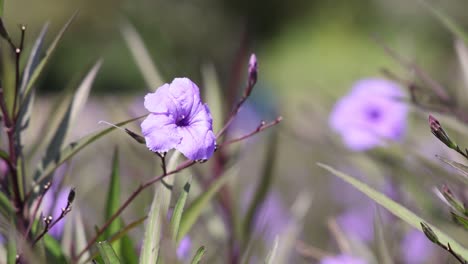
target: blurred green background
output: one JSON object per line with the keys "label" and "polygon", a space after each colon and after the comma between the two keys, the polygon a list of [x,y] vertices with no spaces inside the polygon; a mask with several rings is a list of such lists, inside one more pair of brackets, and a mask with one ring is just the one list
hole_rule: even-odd
{"label": "blurred green background", "polygon": [[[314,1],[301,0],[283,1],[216,0],[172,1],[128,0],[74,1],[52,0],[34,1],[16,0],[5,2],[5,23],[14,39],[18,39],[17,25],[21,23],[28,25],[26,48],[30,48],[44,23],[50,22],[48,42],[75,11],[79,10],[78,16],[65,35],[38,86],[41,97],[30,137],[34,137],[40,128],[39,124],[47,121],[49,111],[53,111],[50,100],[68,87],[71,80],[81,77],[97,59],[102,58],[103,64],[92,90],[93,96],[71,138],[76,138],[103,127],[96,124],[100,120],[116,122],[145,111],[140,102],[149,89],[154,90],[160,83],[148,88],[122,36],[122,24],[131,23],[141,36],[164,81],[169,82],[175,77],[186,76],[195,81],[205,94],[201,69],[206,65],[214,64],[223,94],[225,111],[229,110],[246,79],[246,66],[250,53],[256,52],[259,63],[259,83],[253,93],[251,103],[262,119],[272,119],[277,113],[285,117],[280,130],[279,152],[274,165],[274,189],[279,191],[286,204],[292,204],[299,190],[310,192],[314,201],[305,221],[303,240],[322,248],[333,248],[325,237],[328,233],[326,221],[342,209],[328,186],[334,178],[313,165],[319,161],[334,165],[351,173],[369,175],[392,174],[416,200],[411,206],[428,218],[445,223],[445,217],[433,217],[442,209],[433,206],[431,187],[442,182],[438,176],[449,172],[435,169],[433,154],[444,152],[444,147],[431,137],[425,123],[426,117],[418,112],[412,116],[405,145],[392,146],[387,152],[393,162],[383,161],[370,154],[355,154],[345,150],[340,141],[328,128],[327,119],[334,102],[349,90],[354,81],[362,78],[380,76],[382,67],[412,79],[412,75],[404,70],[373,39],[374,35],[409,60],[416,62],[432,76],[453,91],[460,88],[462,77],[454,50],[452,34],[445,28],[417,1],[394,0]],[[77,198],[87,213],[100,221],[103,200],[95,200],[102,184],[106,184],[111,155],[114,145],[124,148],[122,166],[129,177],[123,180],[123,192],[130,193],[139,179],[158,166],[144,147],[137,146],[123,134],[114,134],[78,156],[72,167],[81,168],[66,180],[83,191]],[[268,137],[257,136],[258,140],[241,155],[240,185],[249,185],[258,179]],[[434,5],[445,12],[462,26],[468,26],[465,1],[434,1]],[[149,193],[138,202],[137,209],[146,208],[151,200]],[[382,173],[379,162],[390,168],[390,172]],[[138,209],[124,213],[128,219]],[[210,165],[200,165],[202,173]],[[137,123],[132,128],[139,131]],[[151,168],[139,166],[151,164]]]}

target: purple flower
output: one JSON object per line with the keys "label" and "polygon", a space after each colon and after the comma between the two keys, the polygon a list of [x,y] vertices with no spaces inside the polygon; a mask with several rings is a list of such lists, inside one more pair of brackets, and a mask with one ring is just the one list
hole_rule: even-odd
{"label": "purple flower", "polygon": [[373,207],[369,202],[369,206],[362,206],[355,208],[348,209],[348,210],[337,218],[337,222],[339,225],[348,236],[352,237],[361,241],[368,242],[373,240],[374,234],[373,225],[374,217],[374,211]]}
{"label": "purple flower", "polygon": [[424,263],[430,259],[431,253],[436,248],[421,231],[414,229],[406,234],[401,244],[401,250],[402,256],[404,263],[413,264],[417,264]]}
{"label": "purple flower", "polygon": [[191,249],[192,245],[191,240],[189,236],[186,236],[182,238],[177,249],[176,254],[179,260],[188,260],[190,257]]}
{"label": "purple flower", "polygon": [[171,149],[175,148],[191,160],[205,160],[211,157],[215,148],[215,136],[212,130],[212,118],[208,106],[202,103],[197,85],[187,78],[175,78],[171,84],[165,84],[157,89],[154,93],[150,93],[145,96],[144,106],[150,113],[146,119],[141,124],[142,132],[146,140],[146,144],[149,149],[154,152],[166,152]]}
{"label": "purple flower", "polygon": [[[53,217],[53,221],[59,217],[60,217],[63,208],[65,208],[67,204],[69,191],[68,189],[63,189],[57,192],[57,188],[54,184],[49,188],[51,188],[46,194],[43,199],[41,205],[44,216],[49,216],[49,215]],[[61,237],[65,225],[66,217],[65,217],[52,227],[48,232],[51,235],[57,239]]]}
{"label": "purple flower", "polygon": [[355,83],[350,93],[338,101],[335,105],[330,117],[329,122],[332,129],[340,134],[346,146],[353,151],[361,151],[370,149],[379,146],[384,146],[386,140],[397,141],[403,138],[406,128],[407,106],[398,100],[404,96],[403,92],[397,84],[387,80],[381,79],[365,79]]}
{"label": "purple flower", "polygon": [[362,259],[353,257],[349,255],[340,255],[338,256],[326,257],[321,260],[320,263],[321,264],[367,264],[367,261],[366,261]]}

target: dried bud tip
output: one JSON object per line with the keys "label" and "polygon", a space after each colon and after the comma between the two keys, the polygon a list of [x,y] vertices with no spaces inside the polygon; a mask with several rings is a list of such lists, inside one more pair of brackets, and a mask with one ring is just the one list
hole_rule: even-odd
{"label": "dried bud tip", "polygon": [[428,224],[421,222],[420,225],[421,223],[422,230],[428,239],[432,242],[437,244],[439,241],[436,234],[434,232],[430,227]]}
{"label": "dried bud tip", "polygon": [[438,120],[431,115],[429,115],[429,123],[432,134],[439,139],[439,140],[450,148],[456,150],[458,149],[458,145],[450,139],[448,135],[442,127]]}
{"label": "dried bud tip", "polygon": [[71,188],[73,189],[70,189],[68,196],[68,200],[67,198],[69,204],[73,203],[73,202],[75,198],[76,192],[75,193],[75,188]]}
{"label": "dried bud tip", "polygon": [[255,54],[253,54],[250,56],[249,63],[249,74],[253,72],[257,72],[257,59]]}
{"label": "dried bud tip", "polygon": [[257,74],[258,68],[257,59],[255,54],[252,54],[249,60],[248,73],[248,85],[245,91],[244,92],[244,97],[248,97],[252,91],[252,90],[255,85],[257,81]]}

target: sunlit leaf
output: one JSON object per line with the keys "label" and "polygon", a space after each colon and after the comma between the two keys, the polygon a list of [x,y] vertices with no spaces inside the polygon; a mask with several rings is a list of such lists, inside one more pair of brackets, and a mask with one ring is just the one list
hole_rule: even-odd
{"label": "sunlit leaf", "polygon": [[71,23],[75,18],[77,14],[78,13],[74,13],[72,16],[66,23],[57,35],[50,45],[46,52],[44,56],[38,64],[37,66],[31,74],[31,76],[26,86],[25,87],[23,95],[25,98],[30,93],[32,88],[37,80],[44,69],[51,56],[55,50],[59,42],[63,36],[63,35]]}
{"label": "sunlit leaf", "polygon": [[143,243],[142,248],[140,255],[140,264],[151,263],[156,263],[159,253],[163,222],[166,216],[167,211],[163,211],[163,205],[166,201],[163,200],[165,196],[166,188],[161,182],[156,183],[154,195],[150,210],[148,217],[148,221],[145,227],[145,231]]}
{"label": "sunlit leaf", "polygon": [[116,253],[110,244],[106,241],[101,241],[103,242],[98,242],[98,249],[103,260],[105,264],[116,264],[121,263]]}
{"label": "sunlit leaf", "polygon": [[163,80],[160,75],[156,67],[151,59],[151,57],[141,37],[136,30],[131,24],[127,22],[122,25],[121,31],[123,35],[125,41],[130,50],[135,61],[142,74],[148,88],[152,90],[154,87],[158,87],[163,84]]}
{"label": "sunlit leaf", "polygon": [[188,232],[191,228],[196,222],[203,211],[208,205],[211,200],[220,189],[233,177],[238,174],[238,167],[234,166],[229,168],[225,173],[212,182],[210,186],[193,201],[186,209],[183,214],[179,227],[179,231],[177,237],[177,242],[179,242]]}
{"label": "sunlit leaf", "polygon": [[200,263],[200,262],[204,255],[206,251],[205,247],[203,246],[201,246],[197,251],[194,257],[191,262],[191,264],[196,264]]}
{"label": "sunlit leaf", "polygon": [[[34,187],[39,187],[44,183],[46,178],[62,164],[66,161],[72,157],[85,147],[103,136],[116,129],[115,127],[111,127],[106,129],[93,133],[82,138],[77,141],[71,143],[63,149],[60,152],[51,163],[50,163],[42,170],[37,178],[34,183]],[[137,117],[115,124],[118,126],[122,126],[126,124],[137,120],[142,118],[147,115]],[[34,193],[38,193],[41,189],[36,188]]]}
{"label": "sunlit leaf", "polygon": [[[329,166],[324,164],[318,163],[319,166],[325,169],[343,180],[351,185],[388,210],[393,214],[409,224],[414,227],[422,231],[421,224],[422,222],[427,223],[427,221],[421,218],[413,213],[403,206],[394,201],[383,194],[363,183],[348,175],[336,170]],[[467,250],[457,242],[437,228],[433,226],[428,224],[435,233],[439,239],[441,243],[446,245],[449,243],[454,251],[462,256],[463,258],[468,259],[468,250]]]}
{"label": "sunlit leaf", "polygon": [[222,128],[224,115],[223,108],[221,87],[219,83],[218,77],[215,70],[214,65],[210,64],[202,67],[203,84],[203,88],[205,100],[210,107],[210,111],[213,119],[213,130],[215,134]]}

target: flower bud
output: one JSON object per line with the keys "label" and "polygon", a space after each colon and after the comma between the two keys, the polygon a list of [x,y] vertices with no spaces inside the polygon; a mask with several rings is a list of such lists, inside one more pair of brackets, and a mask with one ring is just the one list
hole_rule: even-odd
{"label": "flower bud", "polygon": [[436,234],[434,232],[430,227],[428,224],[421,222],[420,225],[421,223],[422,230],[428,239],[432,242],[438,244],[439,242],[439,241]]}
{"label": "flower bud", "polygon": [[460,213],[465,214],[465,209],[462,203],[458,200],[456,198],[451,191],[445,184],[440,190],[440,191],[446,200],[452,207],[452,208]]}
{"label": "flower bud", "polygon": [[429,115],[429,123],[432,134],[438,138],[439,140],[450,148],[456,150],[458,149],[458,145],[450,139],[448,135],[442,127],[437,119],[436,119],[431,115]]}
{"label": "flower bud", "polygon": [[257,81],[257,77],[258,69],[257,59],[255,54],[252,54],[249,61],[248,72],[248,86],[245,92],[244,96],[249,96],[253,88]]}
{"label": "flower bud", "polygon": [[139,135],[132,131],[126,128],[125,127],[125,132],[129,135],[139,143],[142,144],[146,144],[146,141],[144,137]]}

